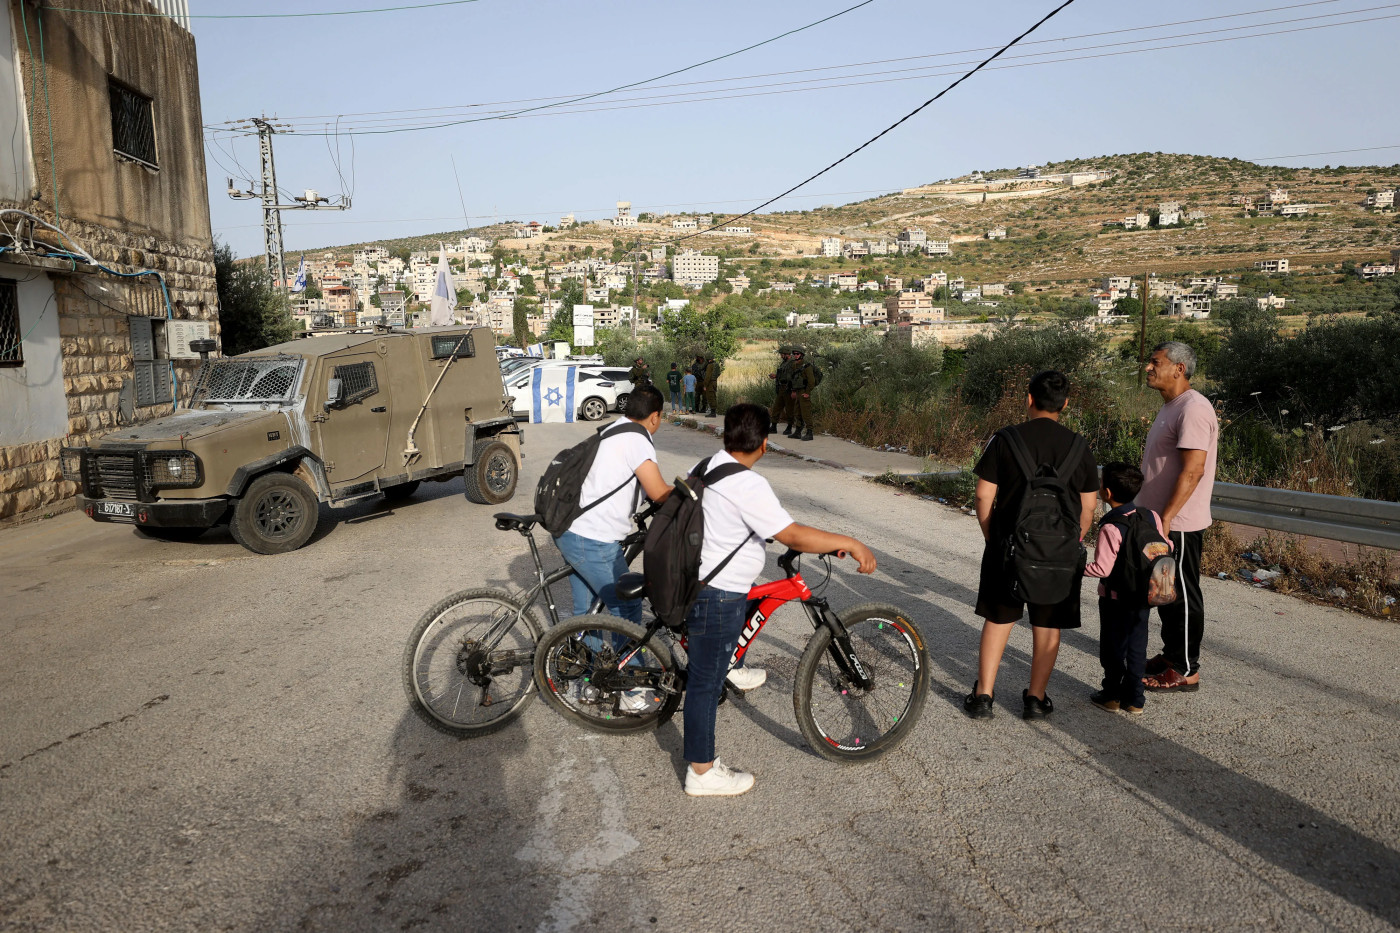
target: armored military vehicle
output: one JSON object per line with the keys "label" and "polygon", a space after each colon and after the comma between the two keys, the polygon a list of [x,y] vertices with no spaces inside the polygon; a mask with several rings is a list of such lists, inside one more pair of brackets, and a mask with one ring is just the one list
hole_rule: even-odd
{"label": "armored military vehicle", "polygon": [[190,541],[210,527],[226,521],[235,540],[257,554],[283,553],[303,546],[316,528],[320,501],[336,507],[374,494],[405,500],[423,483],[463,476],[468,500],[496,506],[515,495],[522,438],[497,363],[492,332],[486,328],[444,327],[313,336],[233,357],[208,359],[200,371],[188,407],[155,421],[115,430],[90,447],[63,449],[64,475],[81,486],[81,507],[93,520],[131,524],[149,537]]}

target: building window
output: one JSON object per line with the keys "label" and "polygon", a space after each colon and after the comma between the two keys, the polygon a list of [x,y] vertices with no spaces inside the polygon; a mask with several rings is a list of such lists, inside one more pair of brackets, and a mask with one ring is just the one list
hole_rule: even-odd
{"label": "building window", "polygon": [[134,369],[135,405],[141,407],[173,402],[173,389],[170,362],[158,352],[157,327],[163,332],[166,319],[140,316],[128,316]]}
{"label": "building window", "polygon": [[0,279],[0,366],[20,366],[24,365],[23,348],[23,336],[19,315],[19,305],[16,280]]}
{"label": "building window", "polygon": [[157,168],[156,147],[152,99],[109,78],[113,141],[114,149],[118,156],[135,161],[152,168]]}

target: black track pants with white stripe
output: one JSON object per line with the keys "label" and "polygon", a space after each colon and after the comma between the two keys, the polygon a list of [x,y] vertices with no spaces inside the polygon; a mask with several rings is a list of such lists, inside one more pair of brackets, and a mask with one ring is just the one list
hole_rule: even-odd
{"label": "black track pants with white stripe", "polygon": [[1175,603],[1159,607],[1158,613],[1162,624],[1163,654],[1174,670],[1187,677],[1199,673],[1200,651],[1204,627],[1204,612],[1200,577],[1203,531],[1173,531],[1170,535],[1178,565],[1178,584],[1179,598]]}

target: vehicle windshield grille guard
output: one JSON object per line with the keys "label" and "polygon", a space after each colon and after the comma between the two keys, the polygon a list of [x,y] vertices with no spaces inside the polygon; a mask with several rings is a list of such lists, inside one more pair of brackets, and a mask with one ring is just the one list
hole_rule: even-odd
{"label": "vehicle windshield grille guard", "polygon": [[271,403],[284,404],[292,401],[299,383],[304,360],[301,356],[280,354],[242,358],[238,357],[209,360],[201,369],[190,404],[209,403]]}

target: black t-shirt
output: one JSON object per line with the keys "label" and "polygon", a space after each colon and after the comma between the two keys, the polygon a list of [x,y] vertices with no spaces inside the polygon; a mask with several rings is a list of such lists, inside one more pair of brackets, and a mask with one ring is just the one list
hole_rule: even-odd
{"label": "black t-shirt", "polygon": [[[974,473],[980,478],[998,486],[991,522],[994,535],[1002,533],[1016,518],[1009,512],[1016,504],[1025,485],[1024,475],[1009,445],[1001,437],[994,436],[974,468]],[[1044,464],[1059,467],[1068,457],[1076,434],[1056,421],[1048,418],[1033,418],[1008,429],[1018,432],[1030,452],[1032,461],[1037,467]],[[1071,490],[1082,493],[1098,492],[1100,485],[1095,459],[1086,445],[1078,467],[1066,464],[1062,472]]]}

